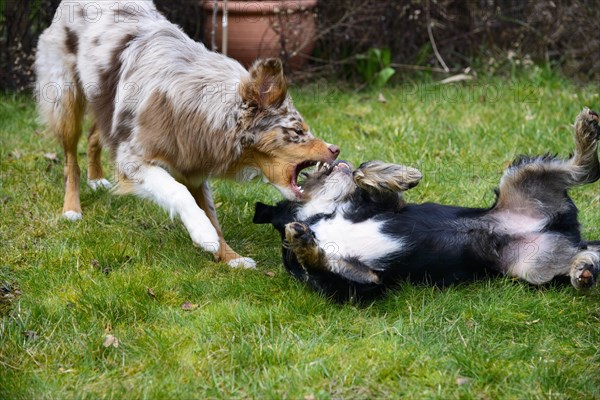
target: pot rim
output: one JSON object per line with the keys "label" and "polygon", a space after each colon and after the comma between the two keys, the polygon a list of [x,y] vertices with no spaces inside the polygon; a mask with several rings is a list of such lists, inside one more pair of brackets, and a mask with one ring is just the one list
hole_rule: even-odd
{"label": "pot rim", "polygon": [[[263,1],[249,0],[228,0],[228,14],[233,15],[243,14],[248,15],[260,15],[275,14],[275,9],[290,9],[294,11],[314,8],[317,4],[317,0],[267,0]],[[213,0],[201,0],[201,5],[204,10],[209,11],[213,11]],[[217,4],[218,11],[220,14],[223,10],[223,0],[218,0]]]}

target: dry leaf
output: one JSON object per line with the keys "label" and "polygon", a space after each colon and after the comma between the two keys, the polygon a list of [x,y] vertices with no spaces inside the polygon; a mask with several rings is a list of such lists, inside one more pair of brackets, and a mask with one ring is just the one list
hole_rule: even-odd
{"label": "dry leaf", "polygon": [[147,290],[148,296],[149,294],[152,298],[156,298],[156,295],[152,289],[153,288],[148,287]]}
{"label": "dry leaf", "polygon": [[196,309],[197,307],[198,309],[198,304],[194,304],[190,302],[184,302],[181,307],[183,310],[187,311],[191,311]]}
{"label": "dry leaf", "polygon": [[264,274],[269,277],[274,277],[275,275],[275,273],[271,271],[266,271]]}
{"label": "dry leaf", "polygon": [[464,385],[470,382],[472,380],[469,378],[460,376],[456,378],[456,384],[459,385]]}
{"label": "dry leaf", "polygon": [[16,149],[8,153],[8,157],[13,159],[17,160],[21,158],[22,154],[18,149]]}
{"label": "dry leaf", "polygon": [[45,158],[54,162],[58,162],[59,161],[57,157],[56,153],[50,152],[49,153],[45,153],[44,156]]}
{"label": "dry leaf", "polygon": [[540,322],[540,319],[534,319],[536,320],[529,321],[525,321],[525,323],[526,325],[530,325],[535,324]]}
{"label": "dry leaf", "polygon": [[387,101],[387,100],[383,94],[384,93],[379,93],[378,97],[378,101],[382,103],[386,103]]}
{"label": "dry leaf", "polygon": [[37,333],[35,331],[29,330],[27,330],[23,332],[23,333],[26,338],[30,340],[36,340],[38,337]]}
{"label": "dry leaf", "polygon": [[107,334],[103,343],[103,346],[106,348],[111,347],[111,346],[116,348],[117,347],[119,346],[119,342],[118,338],[111,334]]}

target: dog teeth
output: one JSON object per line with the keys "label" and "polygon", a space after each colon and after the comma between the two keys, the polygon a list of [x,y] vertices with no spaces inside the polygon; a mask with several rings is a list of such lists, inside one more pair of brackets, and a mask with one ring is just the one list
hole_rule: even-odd
{"label": "dog teeth", "polygon": [[317,170],[319,170],[321,166],[321,162],[317,162],[316,167]]}

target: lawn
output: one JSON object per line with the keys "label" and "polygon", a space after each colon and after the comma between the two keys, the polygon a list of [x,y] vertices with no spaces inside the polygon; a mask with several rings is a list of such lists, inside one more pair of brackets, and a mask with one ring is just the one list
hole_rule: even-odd
{"label": "lawn", "polygon": [[[537,287],[506,278],[441,289],[408,285],[378,301],[365,305],[337,305],[295,282],[283,271],[278,236],[270,227],[251,225],[254,201],[276,202],[280,197],[276,190],[262,183],[214,182],[215,198],[229,244],[241,254],[254,257],[259,262],[257,270],[234,270],[193,247],[182,225],[152,203],[131,197],[120,197],[82,187],[83,220],[73,223],[60,218],[63,197],[62,156],[59,146],[36,122],[35,103],[27,96],[4,95],[0,98],[1,172],[0,190],[1,252],[0,275],[0,399],[136,398],[169,399],[237,398],[292,399],[453,398],[495,399],[500,398],[600,399],[600,288],[580,294],[568,285],[556,284]],[[424,173],[423,181],[406,195],[409,201],[433,201],[471,206],[489,205],[503,167],[518,153],[540,154],[548,151],[566,156],[573,149],[570,124],[584,105],[600,109],[600,87],[577,85],[544,69],[535,68],[514,78],[485,78],[466,84],[438,85],[426,77],[383,89],[384,103],[377,92],[356,92],[331,84],[315,84],[294,88],[295,103],[319,136],[342,147],[342,157],[356,163],[374,158],[414,166]],[[586,238],[600,239],[600,191],[597,184],[572,190]],[[81,165],[85,166],[85,142],[80,143]]]}

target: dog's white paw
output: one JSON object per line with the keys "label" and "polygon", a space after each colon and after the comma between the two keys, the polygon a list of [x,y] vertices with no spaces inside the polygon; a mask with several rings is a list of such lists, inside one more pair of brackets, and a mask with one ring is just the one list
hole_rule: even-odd
{"label": "dog's white paw", "polygon": [[106,179],[102,178],[103,179],[88,179],[87,183],[90,188],[94,191],[98,190],[99,189],[110,189],[112,188],[112,184]]}
{"label": "dog's white paw", "polygon": [[80,212],[72,211],[67,211],[62,214],[64,218],[70,221],[76,221],[81,219],[82,218],[82,214]]}
{"label": "dog's white paw", "polygon": [[241,258],[236,258],[229,261],[227,263],[230,267],[234,268],[238,268],[255,269],[256,267],[256,261],[251,258],[245,257],[239,257]]}

